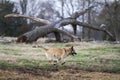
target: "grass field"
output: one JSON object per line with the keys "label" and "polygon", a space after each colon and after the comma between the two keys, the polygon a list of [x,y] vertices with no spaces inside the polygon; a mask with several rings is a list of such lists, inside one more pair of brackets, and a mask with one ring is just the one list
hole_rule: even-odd
{"label": "grass field", "polygon": [[120,44],[113,44],[101,42],[77,42],[71,43],[73,42],[69,43],[40,43],[37,45],[41,45],[45,47],[50,47],[63,48],[68,47],[73,45],[77,53],[77,55],[73,56],[68,56],[70,57],[66,58],[66,64],[64,65],[58,64],[55,68],[55,66],[49,64],[46,59],[44,52],[44,50],[40,48],[33,48],[32,46],[37,44],[27,44],[5,43],[0,43],[0,80],[81,80],[120,80]]}

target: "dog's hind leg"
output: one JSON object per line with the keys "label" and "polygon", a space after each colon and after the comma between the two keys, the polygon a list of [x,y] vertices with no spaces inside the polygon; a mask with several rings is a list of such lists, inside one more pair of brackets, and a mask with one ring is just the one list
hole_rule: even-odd
{"label": "dog's hind leg", "polygon": [[62,62],[61,66],[62,65],[63,65],[67,62]]}
{"label": "dog's hind leg", "polygon": [[61,65],[64,65],[65,63],[65,59],[63,58],[65,58],[63,54],[61,57],[62,62]]}

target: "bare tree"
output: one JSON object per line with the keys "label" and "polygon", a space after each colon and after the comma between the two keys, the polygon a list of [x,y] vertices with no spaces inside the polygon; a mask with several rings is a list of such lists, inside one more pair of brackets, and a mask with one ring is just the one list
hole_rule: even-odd
{"label": "bare tree", "polygon": [[[25,33],[18,37],[17,41],[20,42],[31,42],[35,41],[39,38],[46,35],[47,34],[51,33],[52,32],[57,32],[65,34],[70,37],[78,40],[79,39],[75,36],[69,33],[59,29],[61,26],[66,26],[64,25],[72,24],[81,26],[91,29],[99,31],[102,31],[107,34],[111,37],[114,38],[114,37],[110,32],[105,29],[103,29],[95,28],[95,26],[85,23],[79,22],[77,19],[78,17],[86,13],[95,6],[90,6],[90,7],[80,12],[81,11],[76,12],[71,15],[71,17],[67,18],[65,18],[61,20],[54,22],[53,22],[49,24],[48,21],[43,20],[44,24],[45,23],[47,24],[40,27],[37,27],[34,29],[30,31]],[[35,18],[23,15],[15,14],[9,14],[5,16],[6,18],[11,17],[20,17],[27,18],[31,19],[40,23],[42,23],[42,22]],[[40,20],[42,20],[41,18]]]}

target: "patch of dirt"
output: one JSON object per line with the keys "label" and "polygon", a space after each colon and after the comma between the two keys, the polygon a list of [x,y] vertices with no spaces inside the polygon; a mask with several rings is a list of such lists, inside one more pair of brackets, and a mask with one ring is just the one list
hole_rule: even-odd
{"label": "patch of dirt", "polygon": [[53,67],[49,68],[42,68],[26,69],[4,69],[6,70],[0,69],[0,80],[120,80],[120,74],[110,73],[95,72],[91,72],[74,69],[57,69]]}

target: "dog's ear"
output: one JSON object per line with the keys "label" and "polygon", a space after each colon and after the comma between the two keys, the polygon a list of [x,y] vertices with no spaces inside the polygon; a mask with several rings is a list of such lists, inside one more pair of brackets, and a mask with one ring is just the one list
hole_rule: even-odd
{"label": "dog's ear", "polygon": [[73,46],[71,46],[71,49],[73,49]]}

